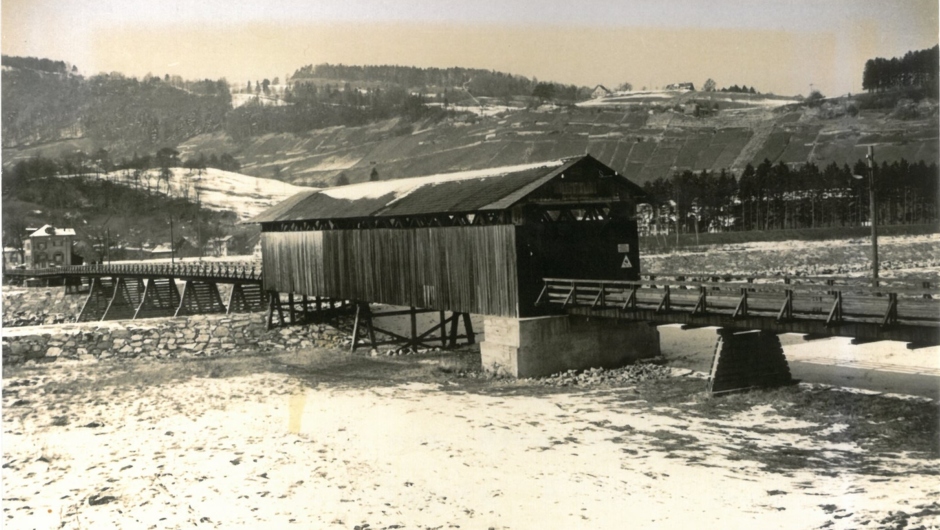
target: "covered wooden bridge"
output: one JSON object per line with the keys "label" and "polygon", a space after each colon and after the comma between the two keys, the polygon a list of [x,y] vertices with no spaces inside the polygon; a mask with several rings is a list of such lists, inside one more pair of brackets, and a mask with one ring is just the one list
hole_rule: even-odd
{"label": "covered wooden bridge", "polygon": [[364,183],[298,194],[251,220],[262,225],[263,285],[273,306],[281,299],[272,293],[295,293],[303,296],[356,301],[362,329],[374,330],[368,310],[370,302],[405,307],[413,317],[417,311],[438,311],[442,316],[436,327],[419,334],[413,324],[411,336],[397,336],[413,345],[426,344],[449,323],[454,335],[459,317],[463,319],[466,337],[472,337],[468,313],[508,319],[526,318],[560,312],[555,308],[535,306],[545,277],[577,277],[604,280],[639,280],[639,260],[635,206],[643,190],[589,155],[564,160],[399,180]]}

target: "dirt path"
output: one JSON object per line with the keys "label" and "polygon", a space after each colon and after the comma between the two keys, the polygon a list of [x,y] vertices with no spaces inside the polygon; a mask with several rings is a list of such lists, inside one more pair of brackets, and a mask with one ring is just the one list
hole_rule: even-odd
{"label": "dirt path", "polygon": [[310,350],[273,359],[252,358],[124,365],[66,364],[6,371],[3,392],[3,503],[5,528],[427,528],[860,528],[940,527],[940,462],[936,445],[937,404],[800,388],[708,399],[701,392],[703,381],[688,377],[610,388],[565,389],[456,377],[433,359],[371,359]]}

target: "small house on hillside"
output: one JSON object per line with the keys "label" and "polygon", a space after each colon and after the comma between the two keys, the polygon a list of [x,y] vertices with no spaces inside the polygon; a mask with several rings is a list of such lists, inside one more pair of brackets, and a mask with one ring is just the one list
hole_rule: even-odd
{"label": "small house on hillside", "polygon": [[360,184],[299,193],[249,221],[261,224],[264,290],[322,297],[506,317],[522,317],[540,314],[534,303],[543,287],[543,277],[636,280],[639,275],[636,205],[643,189],[587,154],[576,158],[516,166]]}
{"label": "small house on hillside", "polygon": [[199,256],[198,248],[192,244],[185,238],[180,237],[176,243],[172,247],[169,242],[158,245],[150,251],[150,259],[169,259],[172,257],[178,258]]}
{"label": "small house on hillside", "polygon": [[26,264],[32,268],[42,268],[52,266],[67,266],[73,263],[72,257],[73,243],[76,233],[74,229],[68,228],[56,228],[51,225],[47,224],[28,235],[24,242],[24,251]]}
{"label": "small house on hillside", "polygon": [[206,255],[209,256],[222,257],[229,256],[233,241],[233,236],[228,235],[223,237],[209,239],[206,245]]}
{"label": "small house on hillside", "polygon": [[671,90],[678,90],[695,91],[694,84],[690,82],[686,82],[684,83],[675,83],[667,85],[664,89]]}
{"label": "small house on hillside", "polygon": [[165,243],[157,246],[151,250],[150,255],[151,259],[167,259],[171,258],[173,254],[173,250],[170,243]]}
{"label": "small house on hillside", "polygon": [[602,85],[597,85],[594,89],[591,94],[591,99],[597,99],[611,96],[612,92],[608,89]]}

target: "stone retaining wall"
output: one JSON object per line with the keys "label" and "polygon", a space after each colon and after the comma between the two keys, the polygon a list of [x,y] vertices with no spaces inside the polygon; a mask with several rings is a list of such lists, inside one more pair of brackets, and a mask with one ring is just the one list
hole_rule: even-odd
{"label": "stone retaining wall", "polygon": [[265,331],[263,313],[226,315],[198,315],[182,318],[167,318],[28,327],[5,329],[2,341],[2,363],[9,365],[31,362],[53,362],[60,359],[70,360],[197,357],[227,355],[254,352],[268,352],[297,347],[333,347],[348,346],[350,341],[346,333],[329,326],[323,325],[292,326]]}
{"label": "stone retaining wall", "polygon": [[79,294],[66,294],[63,286],[48,287],[31,287],[27,288],[4,285],[2,289],[2,324],[4,328],[20,326],[56,324],[75,321],[87,297],[87,293]]}

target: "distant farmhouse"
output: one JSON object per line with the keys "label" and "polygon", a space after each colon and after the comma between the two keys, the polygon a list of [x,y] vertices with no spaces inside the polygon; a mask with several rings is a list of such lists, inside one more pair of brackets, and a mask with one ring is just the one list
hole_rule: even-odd
{"label": "distant farmhouse", "polygon": [[612,92],[604,86],[599,84],[594,89],[591,94],[591,98],[596,99],[612,96]]}
{"label": "distant farmhouse", "polygon": [[695,91],[694,84],[690,82],[684,83],[675,83],[666,85],[665,90],[680,90]]}
{"label": "distant farmhouse", "polygon": [[166,259],[188,257],[192,257],[200,255],[197,246],[193,244],[186,238],[179,238],[174,245],[168,242],[159,244],[150,251],[148,259]]}
{"label": "distant farmhouse", "polygon": [[169,243],[165,243],[157,246],[151,250],[150,257],[152,259],[170,259],[173,255],[173,249]]}
{"label": "distant farmhouse", "polygon": [[209,239],[206,246],[206,254],[210,256],[222,257],[229,256],[234,240],[232,235],[228,235],[224,237]]}
{"label": "distant farmhouse", "polygon": [[56,228],[48,224],[29,234],[24,242],[25,263],[32,268],[40,268],[52,266],[64,266],[73,264],[72,250],[73,246],[73,240],[77,233],[72,228]]}

